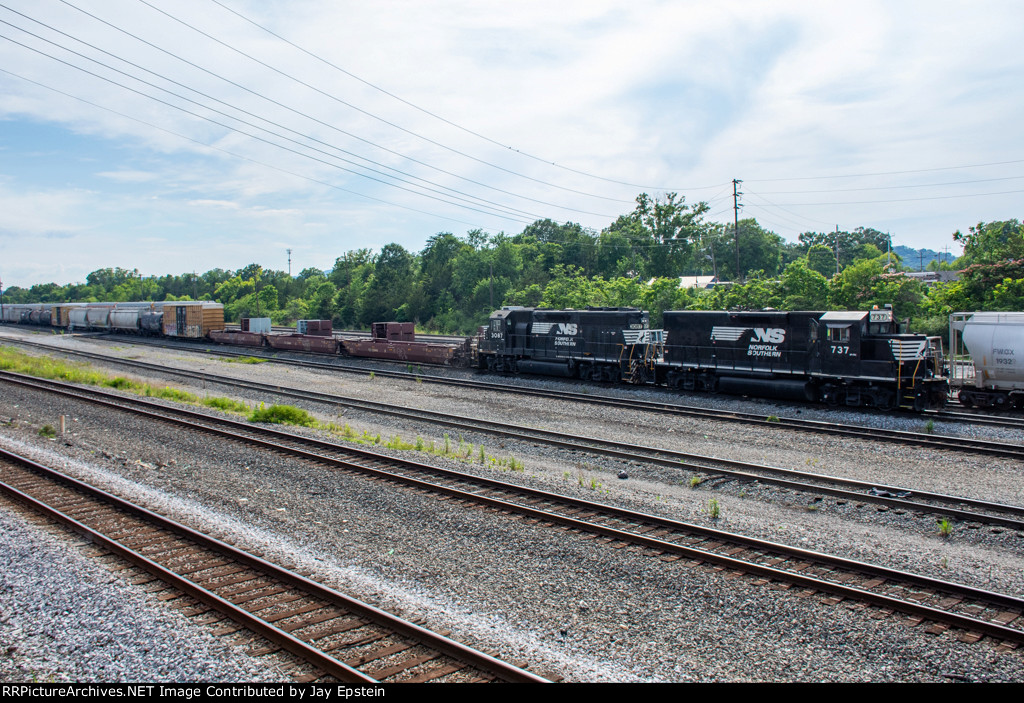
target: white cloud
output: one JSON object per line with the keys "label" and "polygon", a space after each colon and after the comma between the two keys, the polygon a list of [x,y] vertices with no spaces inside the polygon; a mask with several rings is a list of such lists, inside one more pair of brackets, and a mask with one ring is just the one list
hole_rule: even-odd
{"label": "white cloud", "polygon": [[[299,140],[287,127],[307,136],[313,160],[257,141],[81,73],[7,42],[0,43],[0,67],[152,124],[155,128],[0,74],[0,119],[31,134],[33,124],[61,125],[67,143],[3,143],[4,170],[19,198],[38,199],[39,207],[17,207],[0,220],[7,231],[76,232],[100,228],[112,248],[121,246],[121,236],[174,237],[193,249],[197,267],[228,267],[260,246],[276,249],[285,232],[323,233],[320,239],[292,245],[318,248],[322,267],[347,248],[397,241],[415,250],[435,231],[482,227],[517,231],[534,216],[574,220],[599,229],[630,208],[640,186],[678,189],[690,200],[715,198],[714,210],[731,215],[731,178],[745,179],[745,213],[791,237],[808,228],[876,226],[913,245],[942,246],[952,230],[978,221],[1020,216],[1022,196],[945,197],[1013,189],[1002,184],[891,191],[835,192],[839,188],[892,186],[1019,175],[1019,165],[944,172],[774,183],[770,179],[915,170],[1022,158],[1019,28],[1024,11],[1018,4],[741,2],[481,2],[341,4],[323,0],[281,5],[235,0],[229,4],[306,48],[398,95],[499,142],[492,145],[380,93],[263,34],[205,0],[187,0],[167,5],[168,11],[324,91],[435,141],[527,177],[501,171],[382,123],[209,41],[129,0],[73,0],[77,4],[295,111],[228,84],[56,4],[11,0],[23,12],[252,113],[243,118]],[[424,180],[526,211],[516,219],[465,210],[341,171],[336,146]],[[68,160],[92,163],[90,181],[63,167],[40,174],[17,163],[35,151],[68,150]],[[152,260],[120,264],[144,269],[170,265],[164,252]],[[553,162],[637,187],[583,177],[545,162]],[[804,203],[892,200],[905,202],[808,206]],[[357,135],[422,163],[368,145],[342,133]],[[464,179],[551,204],[515,198]],[[828,190],[823,194],[770,194],[795,190]],[[62,199],[76,194],[86,202],[62,206]],[[88,257],[69,246],[67,256],[82,262]]]}

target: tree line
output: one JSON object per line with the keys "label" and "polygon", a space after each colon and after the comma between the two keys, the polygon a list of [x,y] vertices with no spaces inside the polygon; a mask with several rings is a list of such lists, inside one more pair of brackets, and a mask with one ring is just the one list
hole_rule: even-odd
{"label": "tree line", "polygon": [[[339,255],[330,271],[307,267],[296,276],[251,264],[236,271],[213,269],[203,273],[144,277],[136,270],[108,268],[89,273],[85,282],[63,286],[51,283],[4,291],[5,303],[155,300],[214,300],[224,304],[226,320],[258,316],[271,317],[276,324],[290,324],[299,319],[331,319],[338,328],[365,328],[377,320],[415,321],[422,329],[450,333],[471,334],[497,306],[510,305],[581,308],[588,305],[635,306],[652,311],[652,325],[660,325],[661,311],[672,309],[717,309],[850,310],[891,303],[900,319],[909,318],[913,330],[941,335],[950,312],[977,310],[1024,310],[1024,227],[1016,220],[982,223],[951,236],[964,247],[963,256],[951,263],[933,261],[928,267],[962,270],[960,281],[928,285],[900,275],[904,269],[888,234],[862,226],[852,231],[804,232],[791,244],[750,218],[738,222],[740,245],[737,257],[735,225],[705,221],[706,203],[687,204],[683,198],[671,192],[662,198],[639,195],[635,209],[599,232],[574,224],[541,219],[514,235],[469,231],[462,237],[446,231],[430,237],[421,251],[414,253],[393,242],[377,252],[360,248]],[[714,275],[730,284],[707,290],[680,287],[680,276]]]}

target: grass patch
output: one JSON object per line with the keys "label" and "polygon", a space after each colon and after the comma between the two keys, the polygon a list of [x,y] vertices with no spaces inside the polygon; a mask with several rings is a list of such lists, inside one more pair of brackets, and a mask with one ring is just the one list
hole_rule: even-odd
{"label": "grass patch", "polygon": [[91,369],[88,364],[80,363],[65,362],[45,357],[32,356],[8,347],[0,347],[0,369],[46,379],[57,380],[86,385],[101,385],[108,377]]}
{"label": "grass patch", "polygon": [[201,400],[202,405],[227,412],[242,413],[248,413],[250,409],[246,403],[228,398],[224,397],[211,397]]}
{"label": "grass patch", "polygon": [[141,388],[144,384],[137,383],[123,377],[115,377],[102,381],[101,385],[112,388],[122,390],[135,390]]}
{"label": "grass patch", "polygon": [[47,424],[40,428],[38,434],[43,437],[50,438],[55,438],[57,433],[55,429],[51,425]]}
{"label": "grass patch", "polygon": [[144,396],[192,404],[198,403],[199,397],[189,392],[167,386],[160,388],[144,385]]}
{"label": "grass patch", "polygon": [[268,408],[262,402],[259,407],[253,410],[248,419],[252,422],[257,422],[277,424],[286,424],[309,427],[318,427],[317,421],[306,411],[296,407],[287,405],[273,405]]}
{"label": "grass patch", "polygon": [[266,363],[269,359],[251,356],[245,356],[241,357],[225,358],[218,359],[227,363],[250,364],[257,364]]}

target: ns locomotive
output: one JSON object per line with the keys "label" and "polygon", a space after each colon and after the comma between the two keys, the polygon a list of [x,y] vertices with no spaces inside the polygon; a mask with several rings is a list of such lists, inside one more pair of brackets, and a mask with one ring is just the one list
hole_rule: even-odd
{"label": "ns locomotive", "polygon": [[650,330],[648,314],[634,308],[592,308],[585,310],[551,310],[509,307],[492,314],[479,342],[479,365],[491,371],[506,373],[536,373],[601,381],[664,385],[680,389],[755,395],[850,406],[922,410],[944,406],[949,386],[943,375],[942,345],[923,335],[901,334],[890,308],[861,312],[780,312],[670,311],[663,313],[664,329]]}

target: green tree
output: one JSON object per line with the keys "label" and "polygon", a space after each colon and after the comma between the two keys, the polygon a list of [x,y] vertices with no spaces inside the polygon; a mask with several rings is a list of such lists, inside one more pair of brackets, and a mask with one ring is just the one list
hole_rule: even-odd
{"label": "green tree", "polygon": [[819,273],[826,278],[830,278],[836,271],[836,259],[833,251],[823,244],[814,244],[808,250],[806,258],[808,268]]}
{"label": "green tree", "polygon": [[781,277],[783,302],[782,307],[786,310],[821,310],[827,308],[829,291],[828,280],[822,274],[810,268],[803,258],[793,262],[787,266]]}
{"label": "green tree", "polygon": [[970,227],[966,235],[957,230],[953,235],[953,239],[963,245],[964,253],[959,263],[962,267],[974,264],[991,264],[1004,261],[1024,258],[1024,227],[1017,219],[998,221],[988,223],[980,222],[975,226]]}

